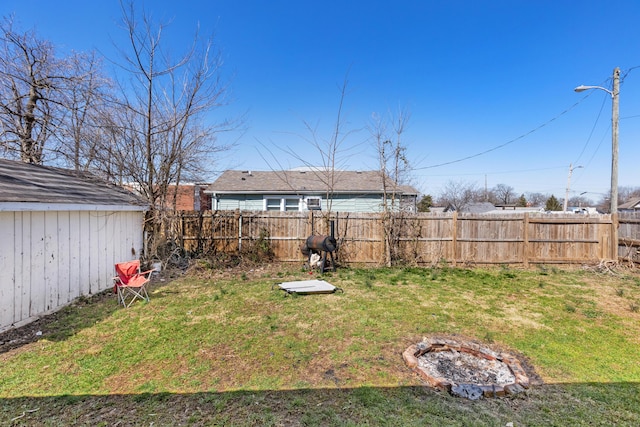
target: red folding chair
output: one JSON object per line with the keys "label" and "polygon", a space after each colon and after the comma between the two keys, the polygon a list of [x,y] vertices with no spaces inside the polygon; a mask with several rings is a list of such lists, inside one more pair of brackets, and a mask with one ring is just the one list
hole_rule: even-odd
{"label": "red folding chair", "polygon": [[117,294],[119,303],[128,308],[135,300],[139,299],[149,302],[149,297],[145,286],[150,280],[150,276],[154,269],[143,272],[140,271],[140,260],[134,260],[127,262],[119,263],[115,265],[117,276],[113,278],[114,282],[114,290]]}

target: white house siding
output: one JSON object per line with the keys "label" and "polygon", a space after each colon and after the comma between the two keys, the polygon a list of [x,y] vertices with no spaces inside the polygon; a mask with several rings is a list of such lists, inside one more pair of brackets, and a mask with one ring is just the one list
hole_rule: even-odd
{"label": "white house siding", "polygon": [[[382,211],[382,201],[380,195],[374,195],[365,194],[361,195],[336,195],[333,200],[331,209],[335,212],[378,212]],[[261,195],[256,196],[252,195],[225,195],[218,197],[217,202],[214,203],[213,208],[220,210],[233,210],[237,209],[241,210],[258,211],[264,210],[264,201],[265,197],[272,198],[294,198],[299,196]],[[322,195],[322,210],[328,210],[328,205],[327,200]]]}
{"label": "white house siding", "polygon": [[44,210],[40,211],[0,211],[0,330],[26,323],[41,315],[51,312],[69,303],[79,296],[95,294],[111,287],[115,263],[138,258],[141,252],[143,243],[142,230],[144,211],[97,211],[93,210],[76,211]]}
{"label": "white house siding", "polygon": [[[337,195],[333,198],[331,210],[335,212],[382,212],[382,198],[378,195],[372,195],[362,194],[364,195],[350,196]],[[323,205],[323,209],[327,208]]]}
{"label": "white house siding", "polygon": [[242,195],[238,196],[220,196],[214,204],[213,208],[219,210],[256,210],[258,211],[263,210],[264,204],[264,199],[262,195],[249,195],[245,196]]}

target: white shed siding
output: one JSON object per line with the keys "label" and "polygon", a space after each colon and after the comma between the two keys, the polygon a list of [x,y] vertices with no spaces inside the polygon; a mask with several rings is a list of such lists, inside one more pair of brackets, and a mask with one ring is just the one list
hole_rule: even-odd
{"label": "white shed siding", "polygon": [[0,330],[27,322],[41,315],[55,310],[69,303],[79,296],[96,293],[111,287],[115,263],[139,257],[143,244],[142,227],[144,212],[138,211],[0,211]]}
{"label": "white shed siding", "polygon": [[0,325],[10,325],[14,318],[14,303],[19,297],[20,290],[15,287],[16,282],[15,271],[12,266],[16,266],[15,253],[14,249],[7,250],[14,247],[16,237],[13,231],[13,216],[8,214],[2,215],[0,212],[0,242],[2,242],[2,252],[0,255],[0,302]]}

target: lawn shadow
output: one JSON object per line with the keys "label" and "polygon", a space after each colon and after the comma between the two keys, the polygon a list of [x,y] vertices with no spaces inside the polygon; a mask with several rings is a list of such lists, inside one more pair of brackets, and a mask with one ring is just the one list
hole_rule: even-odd
{"label": "lawn shadow", "polygon": [[382,388],[368,387],[333,389],[311,389],[251,391],[209,392],[187,394],[169,393],[122,395],[95,395],[28,397],[0,399],[0,425],[147,425],[162,426],[185,425],[288,425],[391,425],[395,426],[464,425],[494,426],[517,425],[638,425],[640,421],[640,383],[582,383],[578,384],[559,384],[538,386],[521,395],[499,398],[485,398],[474,401],[452,397],[446,393],[419,386]]}
{"label": "lawn shadow", "polygon": [[[9,329],[0,333],[0,354],[19,348],[27,344],[44,339],[51,341],[63,341],[73,336],[83,329],[89,328],[113,315],[116,311],[124,309],[119,303],[116,293],[111,288],[91,295],[78,297],[68,305],[52,313],[44,315],[25,325]],[[152,298],[159,299],[165,297],[168,292],[163,290],[171,283],[171,279],[161,280],[155,278],[147,287]],[[137,301],[133,304],[147,304],[143,301]]]}

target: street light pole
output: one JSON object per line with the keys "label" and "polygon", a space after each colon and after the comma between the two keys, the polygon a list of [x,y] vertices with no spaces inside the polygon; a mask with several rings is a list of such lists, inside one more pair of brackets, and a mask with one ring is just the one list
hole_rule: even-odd
{"label": "street light pole", "polygon": [[609,93],[612,99],[612,156],[611,179],[611,190],[610,211],[612,219],[612,239],[611,243],[612,249],[612,254],[616,263],[618,258],[618,221],[617,217],[618,207],[618,153],[619,149],[618,140],[619,132],[618,128],[619,120],[619,96],[620,68],[616,67],[613,71],[613,85],[611,90],[598,86],[586,86],[582,85],[575,88],[576,93],[591,89],[599,89]]}
{"label": "street light pole", "polygon": [[582,168],[584,166],[578,166],[574,167],[570,164],[568,176],[567,184],[564,202],[563,211],[567,213],[568,205],[568,201],[570,189],[570,185],[572,173],[574,169]]}
{"label": "street light pole", "polygon": [[620,70],[617,66],[613,73],[612,107],[612,161],[611,184],[611,214],[616,214],[618,211],[618,157],[619,147],[618,143],[619,129],[619,86]]}
{"label": "street light pole", "polygon": [[620,68],[616,67],[613,72],[613,86],[611,90],[598,86],[588,86],[582,85],[573,89],[577,92],[593,89],[598,89],[609,93],[612,99],[612,156],[611,179],[611,190],[610,210],[611,214],[617,213],[618,209],[618,156],[619,148],[618,144],[619,130],[619,92]]}

